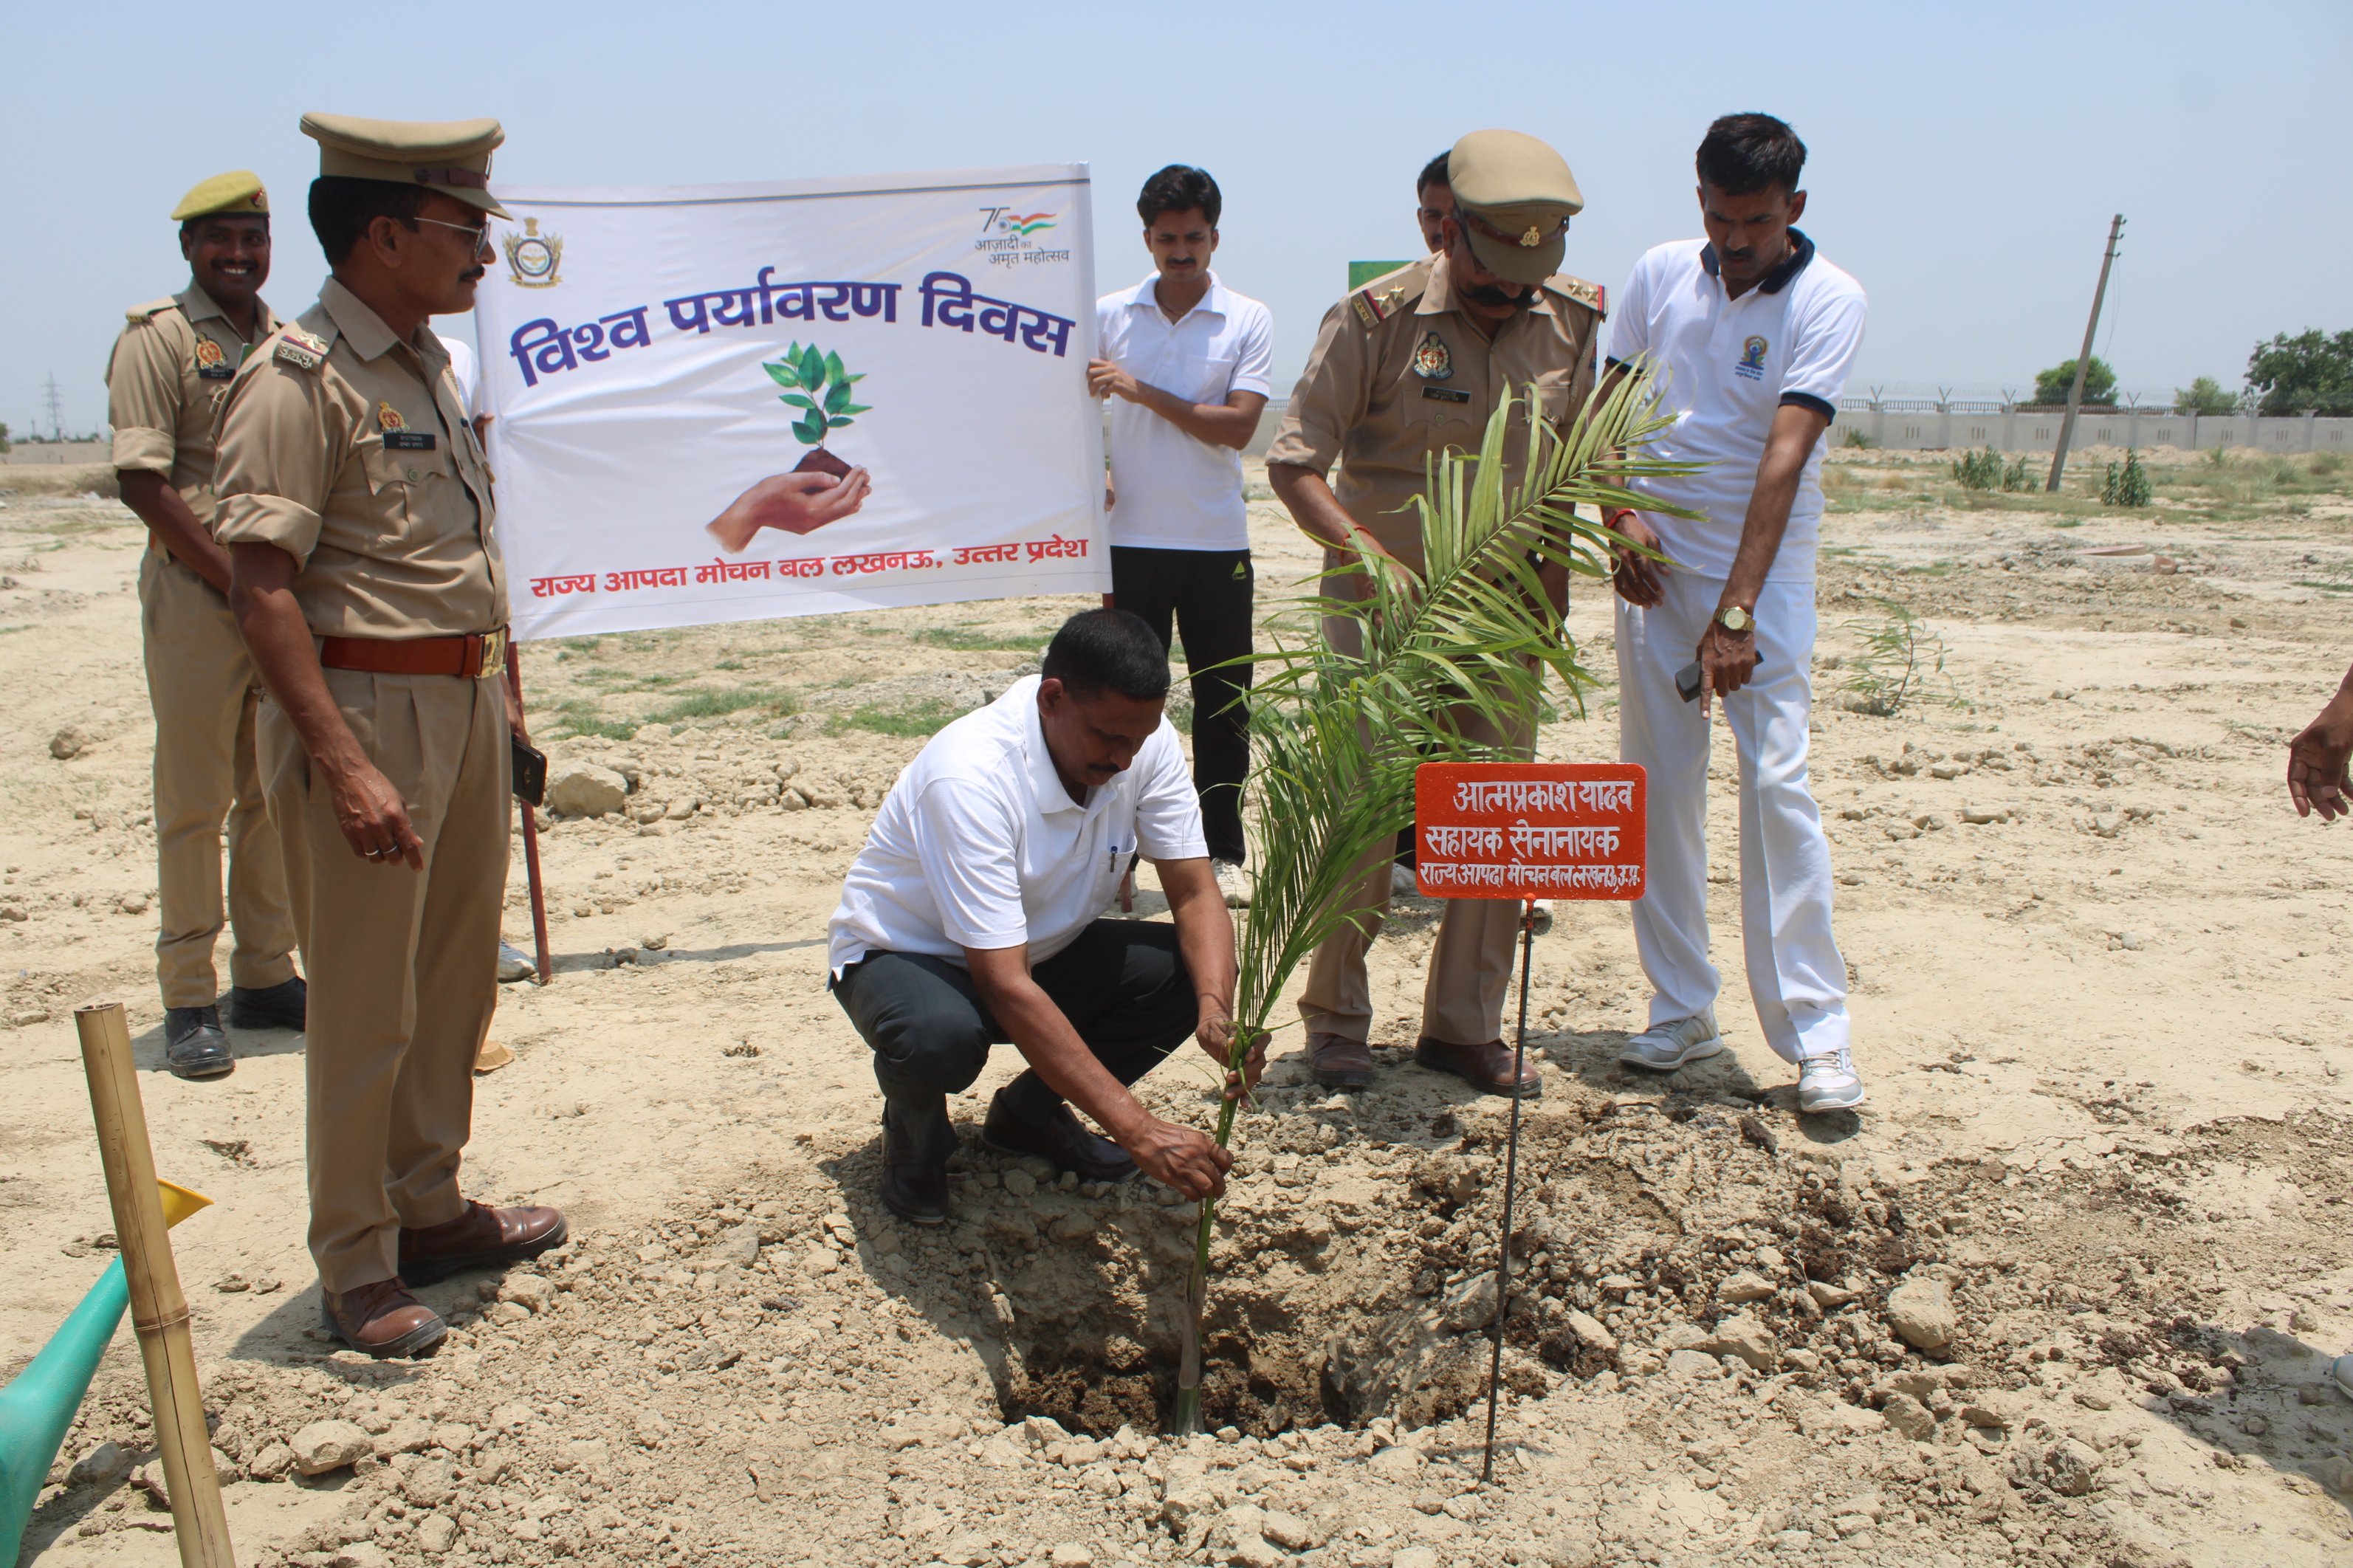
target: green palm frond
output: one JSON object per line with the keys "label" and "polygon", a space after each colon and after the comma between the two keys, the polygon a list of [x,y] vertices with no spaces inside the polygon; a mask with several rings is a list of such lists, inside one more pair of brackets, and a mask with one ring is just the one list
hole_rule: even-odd
{"label": "green palm frond", "polygon": [[[1295,616],[1353,616],[1361,629],[1361,650],[1346,653],[1321,637],[1275,645],[1250,658],[1256,677],[1250,699],[1256,875],[1239,939],[1233,1068],[1266,1026],[1289,978],[1321,942],[1368,912],[1346,904],[1364,867],[1411,820],[1414,772],[1424,762],[1503,760],[1505,751],[1464,733],[1466,714],[1505,734],[1536,710],[1554,675],[1577,704],[1594,681],[1540,582],[1544,563],[1605,579],[1620,537],[1573,509],[1633,507],[1689,516],[1633,490],[1636,482],[1691,473],[1698,465],[1648,457],[1644,448],[1674,417],[1662,407],[1650,367],[1639,363],[1589,400],[1566,431],[1546,419],[1534,387],[1494,411],[1475,456],[1448,452],[1430,458],[1425,493],[1417,499],[1425,561],[1419,574],[1388,558],[1324,575],[1317,591],[1292,601]],[[1198,1422],[1198,1336],[1215,1204],[1202,1205],[1177,1389],[1176,1429],[1188,1433]],[[1219,1114],[1218,1142],[1229,1142],[1239,1102],[1227,1100]],[[1516,436],[1526,461],[1512,463]]]}

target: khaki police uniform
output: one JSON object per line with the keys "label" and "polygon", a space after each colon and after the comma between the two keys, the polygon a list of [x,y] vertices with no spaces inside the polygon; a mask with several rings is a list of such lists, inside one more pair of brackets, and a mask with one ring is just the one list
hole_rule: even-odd
{"label": "khaki police uniform", "polygon": [[[221,416],[216,535],[225,545],[269,543],[299,563],[291,590],[320,645],[323,678],[358,743],[401,796],[422,843],[425,870],[364,858],[349,846],[296,728],[274,701],[260,709],[261,766],[285,861],[310,987],[307,1072],[311,1250],[325,1289],[340,1293],[397,1275],[399,1232],[448,1223],[467,1212],[457,1177],[470,1123],[472,1061],[494,1006],[496,952],[510,847],[510,732],[502,684],[506,600],[489,467],[468,420],[446,351],[427,325],[405,340],[332,277],[316,304],[253,354],[232,385]],[[385,665],[435,662],[453,646],[471,649],[454,673],[387,673]]]}
{"label": "khaki police uniform", "polygon": [[[156,730],[153,773],[160,898],[157,976],[166,1009],[211,1007],[219,994],[214,952],[226,916],[235,933],[229,970],[236,987],[265,990],[292,978],[295,939],[280,849],[269,826],[256,763],[257,680],[226,596],[151,537],[139,574],[144,659]],[[115,468],[163,475],[200,522],[209,527],[214,514],[215,409],[249,349],[216,301],[193,282],[185,291],[130,309],[106,372]],[[266,305],[257,302],[257,342],[281,324]],[[229,857],[226,911],[222,893],[222,833],[226,820]],[[213,210],[255,212],[258,181],[251,195]]]}
{"label": "khaki police uniform", "polygon": [[[1496,328],[1493,339],[1456,307],[1444,255],[1380,277],[1329,310],[1266,460],[1326,475],[1338,502],[1381,545],[1418,573],[1423,565],[1419,518],[1410,503],[1427,483],[1426,458],[1448,447],[1476,452],[1493,410],[1533,383],[1547,416],[1565,426],[1581,409],[1592,387],[1604,297],[1599,286],[1561,274],[1546,279],[1535,303]],[[1423,1034],[1450,1045],[1477,1045],[1498,1039],[1519,910],[1510,900],[1447,900],[1426,979]],[[1344,925],[1315,950],[1300,1006],[1309,1030],[1366,1040],[1373,1016],[1365,959],[1389,899],[1390,858],[1385,851],[1366,863],[1350,904],[1369,912],[1361,931]],[[1534,715],[1504,735],[1468,716],[1462,729],[1473,740],[1507,742],[1515,754],[1533,755]],[[1526,457],[1525,429],[1515,429],[1506,448],[1507,487],[1520,482]],[[1360,647],[1356,618],[1337,616],[1326,621],[1326,635],[1343,650]],[[1326,551],[1326,569],[1346,566],[1356,555]]]}

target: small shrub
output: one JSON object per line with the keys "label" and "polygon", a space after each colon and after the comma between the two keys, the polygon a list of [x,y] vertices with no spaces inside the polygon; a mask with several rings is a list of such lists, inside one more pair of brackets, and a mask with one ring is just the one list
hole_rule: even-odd
{"label": "small shrub", "polygon": [[1864,649],[1845,660],[1841,689],[1850,710],[1891,718],[1915,702],[1957,703],[1960,700],[1946,667],[1947,650],[1940,635],[1922,626],[1910,611],[1890,601],[1877,600],[1889,615],[1880,621],[1852,621],[1846,624],[1861,635]]}
{"label": "small shrub", "polygon": [[2002,471],[2000,487],[2003,491],[2013,493],[2029,492],[2036,487],[2036,480],[2029,474],[2027,456],[2021,455]]}
{"label": "small shrub", "polygon": [[1844,447],[1861,449],[1877,449],[1879,443],[1860,428],[1850,426],[1845,430],[1841,442]]}
{"label": "small shrub", "polygon": [[2316,477],[2334,476],[2345,468],[2345,459],[2341,454],[2327,453],[2315,456],[2310,464],[2310,472]]}
{"label": "small shrub", "polygon": [[1950,472],[1965,489],[1975,491],[1990,491],[2001,486],[2004,467],[2000,457],[1989,447],[1979,451],[1966,451],[1950,464]]}
{"label": "small shrub", "polygon": [[2138,462],[2137,450],[2129,449],[2123,464],[2109,463],[2100,494],[2101,504],[2122,508],[2143,508],[2153,502],[2153,488],[2146,471]]}

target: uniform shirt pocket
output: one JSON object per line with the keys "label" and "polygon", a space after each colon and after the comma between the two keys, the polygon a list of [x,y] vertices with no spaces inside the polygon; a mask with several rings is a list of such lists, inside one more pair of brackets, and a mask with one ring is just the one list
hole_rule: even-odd
{"label": "uniform shirt pocket", "polygon": [[450,454],[438,438],[432,450],[398,450],[386,448],[378,437],[363,441],[362,458],[381,530],[387,534],[404,535],[435,506],[438,487],[459,484]]}
{"label": "uniform shirt pocket", "polygon": [[1567,425],[1580,410],[1574,399],[1576,373],[1569,370],[1553,370],[1542,373],[1535,378],[1538,397],[1546,418],[1559,426]]}

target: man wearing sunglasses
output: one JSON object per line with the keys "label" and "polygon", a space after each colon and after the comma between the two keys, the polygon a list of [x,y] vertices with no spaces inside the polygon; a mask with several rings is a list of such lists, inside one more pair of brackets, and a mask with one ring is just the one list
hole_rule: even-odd
{"label": "man wearing sunglasses", "polygon": [[[165,1065],[179,1078],[202,1080],[231,1073],[235,1060],[220,1016],[215,952],[227,916],[234,920],[228,1021],[238,1028],[304,1028],[306,993],[291,962],[296,941],[279,847],[269,826],[256,761],[257,679],[228,604],[229,559],[213,536],[216,408],[242,360],[280,324],[259,293],[269,275],[272,242],[267,193],[257,174],[238,170],[201,182],[171,214],[191,276],[185,291],[131,309],[110,361],[107,379],[114,456],[122,498],[150,530],[139,574],[143,651],[155,726],[153,784],[160,903],[157,974],[164,1008]],[[228,844],[227,900],[223,905],[223,828]]]}
{"label": "man wearing sunglasses", "polygon": [[[1546,416],[1565,426],[1581,407],[1593,383],[1603,302],[1599,286],[1557,274],[1569,221],[1583,202],[1568,165],[1547,143],[1513,131],[1477,131],[1450,150],[1446,174],[1453,210],[1440,219],[1438,254],[1376,279],[1328,312],[1268,458],[1269,481],[1303,531],[1324,545],[1327,572],[1386,556],[1418,573],[1423,568],[1419,518],[1410,502],[1424,489],[1428,458],[1449,448],[1476,451],[1493,409],[1534,383]],[[1521,1073],[1499,1037],[1519,908],[1506,900],[1449,900],[1430,957],[1416,1061],[1493,1093],[1531,1097],[1540,1089],[1532,1066]],[[1365,959],[1391,892],[1390,854],[1368,861],[1349,899],[1358,915],[1316,950],[1302,1000],[1311,1071],[1328,1087],[1364,1086],[1375,1074],[1367,1042],[1373,1020]],[[1466,713],[1463,731],[1525,756],[1534,744],[1535,715],[1518,714],[1507,734]],[[1355,616],[1329,617],[1324,633],[1343,651],[1361,647]],[[1522,431],[1506,447],[1506,486],[1520,482],[1527,443]],[[1556,607],[1566,604],[1565,572],[1546,568]],[[1350,578],[1339,577],[1331,592],[1345,595]]]}
{"label": "man wearing sunglasses", "polygon": [[311,993],[306,1068],[311,1249],[320,1273],[327,1330],[375,1358],[429,1353],[447,1329],[408,1286],[535,1256],[565,1239],[565,1216],[549,1207],[496,1209],[463,1197],[457,1176],[471,1119],[471,1067],[495,1003],[495,964],[510,835],[511,726],[502,687],[507,605],[490,471],[430,317],[470,310],[491,253],[488,220],[506,215],[488,190],[491,154],[504,134],[493,119],[422,125],[310,113],[301,125],[322,148],[309,214],[332,271],[316,305],[256,351],[233,383],[220,420],[217,536],[232,556],[231,605],[269,695],[260,715],[261,768],[282,850]]}

